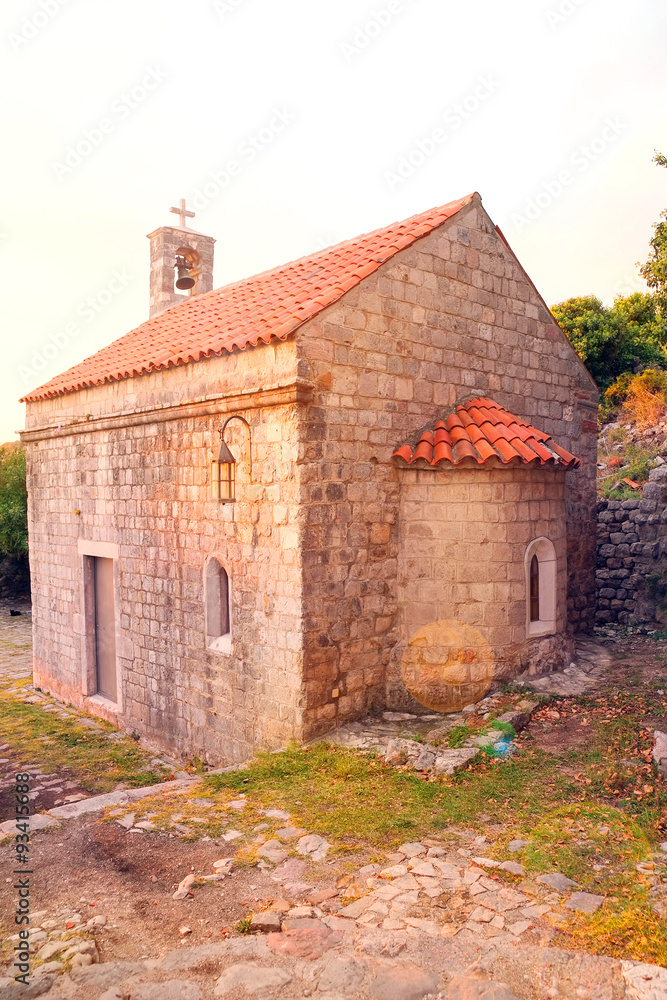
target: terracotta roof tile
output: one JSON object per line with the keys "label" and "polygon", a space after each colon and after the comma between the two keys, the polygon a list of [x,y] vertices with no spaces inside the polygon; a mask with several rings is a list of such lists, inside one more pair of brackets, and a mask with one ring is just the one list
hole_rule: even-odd
{"label": "terracotta roof tile", "polygon": [[409,465],[421,460],[432,467],[444,461],[457,466],[466,460],[481,464],[492,458],[506,464],[513,462],[561,465],[567,468],[577,468],[582,464],[580,460],[557,444],[546,434],[505,410],[490,398],[476,398],[459,406],[443,420],[437,420],[432,429],[424,430],[414,448],[408,444],[402,445],[393,455],[401,458]]}
{"label": "terracotta roof tile", "polygon": [[323,309],[334,303],[396,253],[437,228],[471,202],[473,194],[461,199],[332,247],[269,271],[187,300],[154,317],[77,365],[24,396],[23,401],[47,398],[87,387],[205,358],[287,337]]}

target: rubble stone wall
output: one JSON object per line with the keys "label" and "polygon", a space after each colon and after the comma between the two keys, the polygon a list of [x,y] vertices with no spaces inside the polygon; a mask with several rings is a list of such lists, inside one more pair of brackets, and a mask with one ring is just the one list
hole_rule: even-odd
{"label": "rubble stone wall", "polygon": [[597,588],[597,622],[601,624],[613,622],[628,624],[655,620],[667,622],[667,466],[652,470],[640,496],[622,501],[598,499],[597,560],[596,580]]}

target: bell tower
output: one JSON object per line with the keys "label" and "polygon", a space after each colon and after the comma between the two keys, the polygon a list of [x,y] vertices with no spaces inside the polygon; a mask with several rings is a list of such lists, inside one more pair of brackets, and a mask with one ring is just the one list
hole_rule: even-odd
{"label": "bell tower", "polygon": [[[185,200],[181,199],[179,208],[170,208],[171,212],[179,215],[180,226],[164,226],[147,235],[150,241],[150,318],[184,301],[187,297],[213,290],[213,275],[214,239],[186,227],[186,219],[194,217],[195,213],[186,209]],[[189,288],[188,294],[181,294],[176,286],[177,276],[180,288]]]}

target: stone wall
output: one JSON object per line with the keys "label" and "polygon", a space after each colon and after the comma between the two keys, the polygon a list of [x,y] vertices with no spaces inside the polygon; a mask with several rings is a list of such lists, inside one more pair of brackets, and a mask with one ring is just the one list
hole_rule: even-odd
{"label": "stone wall", "polygon": [[661,467],[653,470],[639,497],[622,501],[598,499],[597,560],[596,580],[597,586],[597,610],[596,619],[599,624],[614,622],[631,625],[641,621],[667,621],[667,468]]}
{"label": "stone wall", "polygon": [[14,554],[10,555],[0,555],[0,598],[24,598],[30,596],[30,577],[28,556],[23,554]]}
{"label": "stone wall", "polygon": [[567,476],[564,500],[567,520],[568,612],[570,625],[581,632],[593,624],[595,611],[595,480],[597,445],[597,388],[507,246],[476,199],[470,207],[394,259],[303,328],[298,337],[299,374],[313,383],[316,391],[306,414],[301,475],[304,525],[304,676],[306,688],[306,730],[314,734],[386,702],[386,673],[402,637],[397,562],[405,536],[401,523],[400,495],[405,472],[390,457],[393,451],[457,402],[477,394],[486,395],[553,436],[556,441],[582,459],[583,467]]}
{"label": "stone wall", "polygon": [[[217,763],[243,760],[258,747],[280,745],[301,734],[301,582],[297,466],[301,406],[294,382],[294,344],[286,342],[72,393],[28,406],[28,483],[33,599],[35,683],[62,698],[190,756],[197,755]],[[116,707],[93,696],[87,678],[87,640],[91,628],[84,615],[84,572],[80,545],[117,545],[116,596],[119,703]],[[204,567],[209,556],[219,557],[231,580],[232,643],[229,653],[206,649],[204,619]],[[218,429],[228,412],[241,413],[251,426],[252,469],[244,459],[243,424],[230,423],[227,439],[238,460],[237,504],[211,502],[208,481],[211,456],[219,447]],[[43,413],[53,426],[38,430]],[[283,380],[287,387],[270,391]]]}
{"label": "stone wall", "polygon": [[[562,469],[517,467],[503,468],[402,469],[398,595],[399,611],[398,642],[392,655],[388,681],[389,706],[404,709],[414,708],[401,680],[401,658],[407,642],[420,628],[444,619],[457,620],[478,629],[492,648],[494,662],[493,681],[507,680],[526,670],[537,674],[559,669],[570,663],[573,644],[567,628],[566,599],[567,583],[564,491],[566,474]],[[541,537],[549,538],[556,551],[556,617],[552,633],[540,636],[527,636],[528,613],[525,556],[529,542]]]}

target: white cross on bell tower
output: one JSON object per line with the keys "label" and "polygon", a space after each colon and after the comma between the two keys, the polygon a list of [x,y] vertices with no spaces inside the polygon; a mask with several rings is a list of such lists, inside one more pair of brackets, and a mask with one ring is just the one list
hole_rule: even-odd
{"label": "white cross on bell tower", "polygon": [[186,228],[186,218],[195,218],[195,213],[186,209],[186,199],[180,199],[179,208],[173,207],[170,208],[170,212],[173,213],[178,214],[181,228]]}

